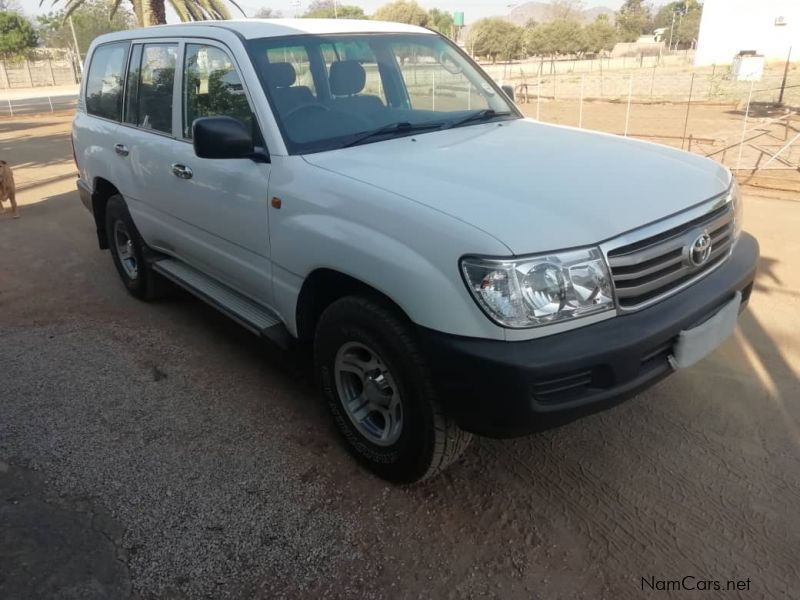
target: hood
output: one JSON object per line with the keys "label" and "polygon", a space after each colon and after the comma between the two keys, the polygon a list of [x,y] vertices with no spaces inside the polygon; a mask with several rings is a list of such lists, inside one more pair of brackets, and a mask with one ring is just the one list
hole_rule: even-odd
{"label": "hood", "polygon": [[729,184],[728,170],[711,160],[663,146],[622,137],[521,119],[452,129],[308,155],[303,158],[311,164],[394,193],[471,224],[498,239],[516,255],[548,251],[597,243],[663,218],[724,192]]}

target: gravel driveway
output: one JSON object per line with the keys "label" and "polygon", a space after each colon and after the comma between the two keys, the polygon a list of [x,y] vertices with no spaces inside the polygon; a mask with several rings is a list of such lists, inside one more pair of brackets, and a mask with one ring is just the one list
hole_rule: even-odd
{"label": "gravel driveway", "polygon": [[[306,371],[201,303],[179,293],[154,304],[139,303],[124,292],[107,252],[97,250],[92,225],[68,179],[23,191],[20,221],[0,217],[0,598],[486,598],[796,598],[800,585],[800,284],[800,203],[792,199],[747,197],[747,228],[760,238],[764,260],[752,304],[735,336],[711,357],[615,409],[540,435],[507,441],[478,440],[460,462],[435,481],[409,489],[390,486],[362,471],[345,453]],[[688,577],[746,584],[749,590],[725,593],[652,591],[647,585]],[[34,164],[35,123],[20,130],[0,127],[0,151]],[[46,158],[68,170],[69,141],[56,135]]]}

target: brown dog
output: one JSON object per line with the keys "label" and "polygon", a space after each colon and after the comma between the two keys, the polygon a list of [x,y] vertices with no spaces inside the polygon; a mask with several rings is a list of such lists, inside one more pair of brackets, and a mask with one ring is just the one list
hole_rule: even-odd
{"label": "brown dog", "polygon": [[16,192],[15,184],[12,170],[6,161],[0,160],[0,213],[6,212],[3,203],[6,199],[10,200],[13,218],[19,218],[15,196]]}

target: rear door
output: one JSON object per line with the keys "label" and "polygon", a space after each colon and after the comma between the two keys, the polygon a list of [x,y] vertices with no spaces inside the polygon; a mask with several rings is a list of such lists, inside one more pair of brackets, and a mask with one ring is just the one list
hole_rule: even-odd
{"label": "rear door", "polygon": [[173,134],[173,105],[175,93],[175,74],[180,46],[179,40],[154,40],[132,45],[126,79],[122,124],[117,131],[114,144],[118,162],[126,167],[125,175],[115,182],[122,193],[137,227],[147,243],[153,247],[177,254],[182,253],[178,241],[179,229],[162,215],[162,207],[170,200],[165,187],[172,183],[169,169],[163,166],[169,162],[174,139]]}

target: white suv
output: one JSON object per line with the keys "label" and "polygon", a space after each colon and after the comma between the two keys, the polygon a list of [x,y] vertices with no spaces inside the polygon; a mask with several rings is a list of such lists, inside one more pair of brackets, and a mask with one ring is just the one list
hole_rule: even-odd
{"label": "white suv", "polygon": [[72,133],[82,200],[94,215],[100,248],[109,248],[124,285],[139,299],[155,298],[165,279],[189,290],[248,328],[283,345],[307,349],[337,425],[352,453],[382,477],[402,483],[436,474],[460,455],[474,433],[498,437],[527,434],[603,408],[704,357],[731,332],[752,288],[758,253],[757,241],[741,231],[741,201],[730,171],[710,160],[657,145],[524,119],[505,92],[448,39],[423,28],[371,21],[327,20],[243,20],[166,26],[103,35],[93,42]]}

